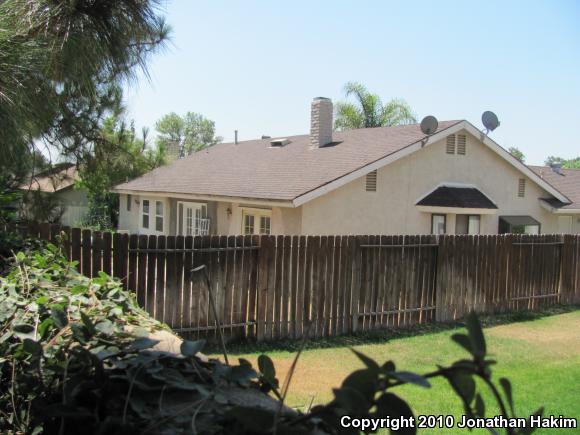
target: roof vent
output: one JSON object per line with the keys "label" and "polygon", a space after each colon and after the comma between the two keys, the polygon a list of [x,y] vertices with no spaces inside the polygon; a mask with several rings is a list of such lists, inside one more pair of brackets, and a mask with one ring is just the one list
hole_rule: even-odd
{"label": "roof vent", "polygon": [[271,139],[271,136],[267,135],[262,135],[261,138],[263,140],[267,139]]}
{"label": "roof vent", "polygon": [[562,170],[562,163],[552,163],[550,166],[553,172],[554,172],[560,175],[563,175]]}
{"label": "roof vent", "polygon": [[270,142],[271,147],[282,147],[290,143],[290,140],[286,138],[281,138],[279,139],[275,139],[271,141]]}

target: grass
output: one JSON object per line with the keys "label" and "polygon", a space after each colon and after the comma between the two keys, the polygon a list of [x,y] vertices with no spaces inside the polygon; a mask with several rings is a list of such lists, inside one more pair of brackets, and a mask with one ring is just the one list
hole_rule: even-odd
{"label": "grass", "polygon": [[[494,379],[507,376],[512,382],[517,415],[526,417],[541,406],[545,406],[545,415],[550,415],[580,418],[580,332],[580,310],[576,306],[573,312],[561,307],[542,313],[515,316],[509,315],[483,319],[489,352],[499,362],[494,368]],[[447,365],[467,355],[460,347],[450,340],[450,336],[460,328],[458,323],[400,332],[395,337],[384,332],[332,339],[320,342],[313,341],[301,356],[290,389],[287,403],[292,406],[301,407],[309,403],[323,403],[332,399],[332,388],[338,386],[351,371],[362,368],[362,364],[350,350],[351,346],[380,362],[393,359],[399,369],[423,373],[434,370],[437,365]],[[414,386],[403,386],[397,390],[404,399],[408,400],[416,414],[454,415],[457,422],[462,414],[461,404],[445,381],[435,380],[429,390]],[[240,344],[230,349],[230,358],[243,357],[255,363],[257,356],[265,349],[276,365],[279,379],[283,381],[295,354],[284,347],[289,347],[289,343],[255,345],[250,349]],[[541,429],[534,433],[543,434],[571,433],[570,429]],[[429,433],[464,433],[459,429],[437,429]],[[497,410],[488,407],[487,415],[496,415]],[[490,395],[485,391],[486,403],[492,403]],[[489,433],[483,431],[472,433]]]}

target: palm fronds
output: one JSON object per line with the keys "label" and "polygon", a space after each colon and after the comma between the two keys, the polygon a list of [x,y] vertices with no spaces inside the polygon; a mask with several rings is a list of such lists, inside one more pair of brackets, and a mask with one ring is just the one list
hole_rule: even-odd
{"label": "palm fronds", "polygon": [[345,130],[386,126],[403,125],[417,122],[409,105],[403,99],[393,99],[384,104],[379,96],[368,91],[365,86],[357,82],[349,82],[344,86],[345,97],[354,97],[355,102],[337,102],[335,112],[335,129],[340,130]]}

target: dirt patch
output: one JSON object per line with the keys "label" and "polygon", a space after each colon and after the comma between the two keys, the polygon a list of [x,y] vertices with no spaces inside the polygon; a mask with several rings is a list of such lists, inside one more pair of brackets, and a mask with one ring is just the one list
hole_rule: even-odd
{"label": "dirt patch", "polygon": [[488,335],[493,337],[519,340],[527,342],[532,346],[540,346],[546,351],[552,351],[569,355],[580,355],[580,313],[574,312],[534,322],[523,322],[514,324],[498,326],[491,328],[486,331]]}

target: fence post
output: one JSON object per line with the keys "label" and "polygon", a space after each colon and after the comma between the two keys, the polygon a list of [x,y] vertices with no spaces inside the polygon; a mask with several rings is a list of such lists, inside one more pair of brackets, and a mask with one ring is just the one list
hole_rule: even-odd
{"label": "fence post", "polygon": [[257,340],[261,342],[264,338],[266,333],[266,316],[268,296],[268,287],[274,283],[269,283],[270,270],[273,265],[275,250],[275,244],[273,236],[260,236],[260,246],[258,260],[258,278],[257,301],[257,316],[256,320]]}
{"label": "fence post", "polygon": [[445,281],[444,278],[445,266],[444,259],[446,252],[445,248],[446,244],[446,239],[444,235],[436,235],[438,244],[437,251],[436,271],[435,280],[435,299],[436,303],[435,312],[435,318],[437,322],[445,321],[446,319],[444,315],[444,291],[445,293],[444,285]]}
{"label": "fence post", "polygon": [[358,236],[353,239],[353,242],[351,248],[351,260],[353,269],[352,270],[352,293],[350,309],[352,332],[356,332],[358,330],[359,314],[359,304],[361,285],[362,256],[361,247],[362,236]]}
{"label": "fence post", "polygon": [[578,258],[574,258],[578,243],[578,236],[570,235],[564,235],[563,240],[564,244],[562,248],[560,259],[561,272],[560,285],[560,291],[563,303],[573,303],[577,302],[578,295],[576,295],[576,271]]}

